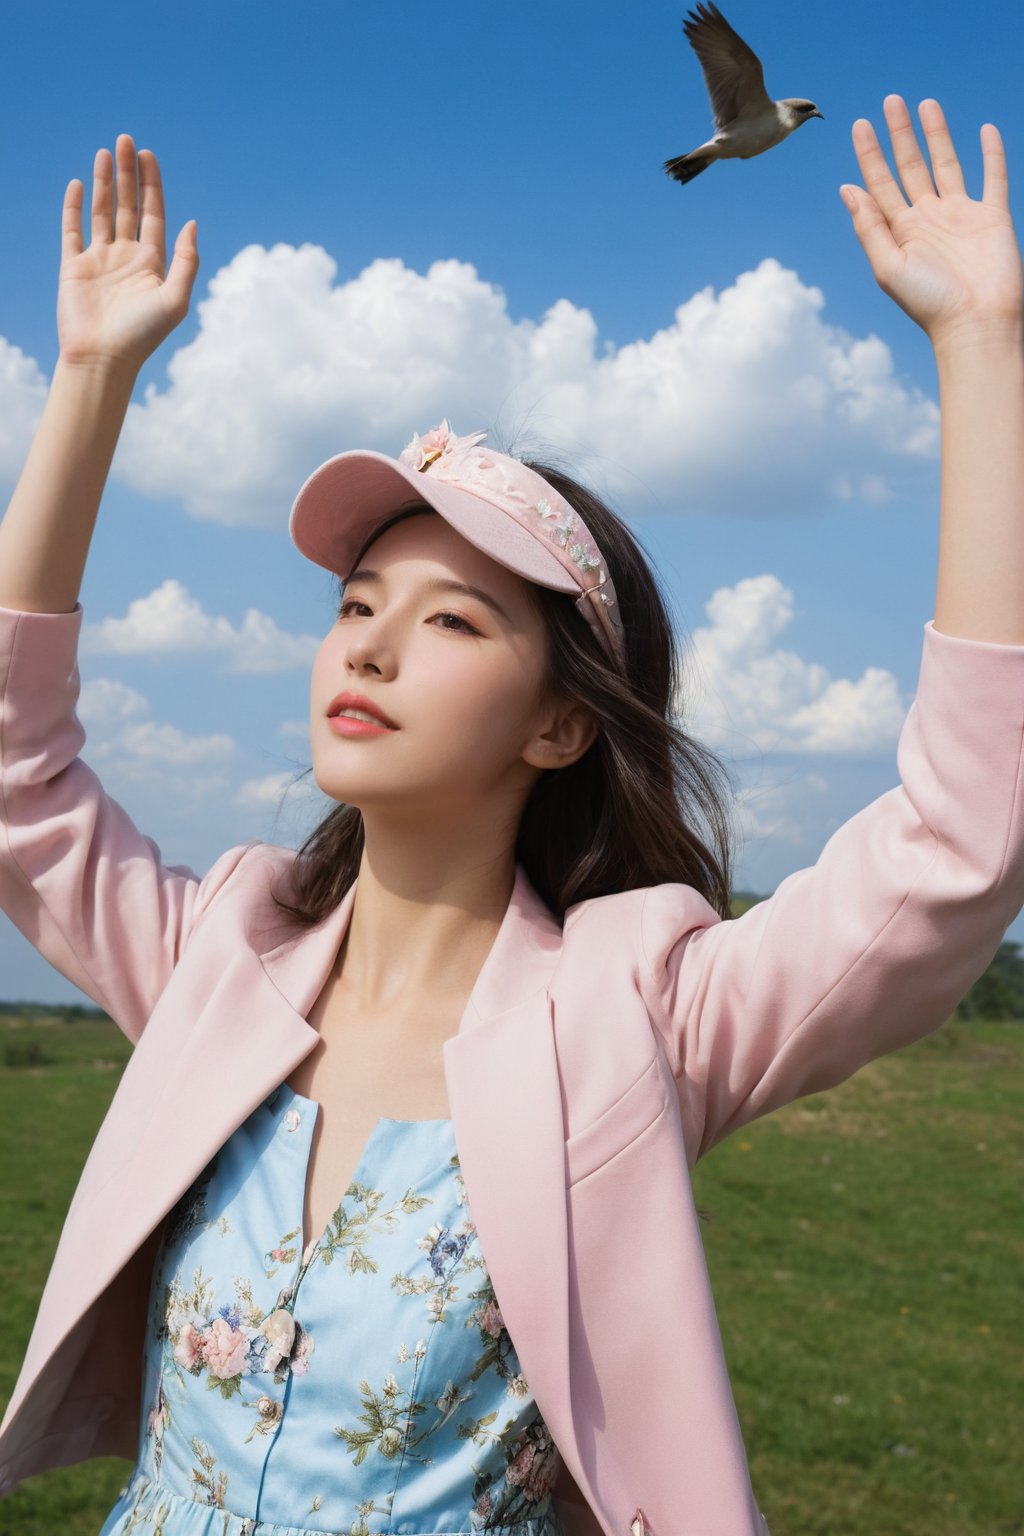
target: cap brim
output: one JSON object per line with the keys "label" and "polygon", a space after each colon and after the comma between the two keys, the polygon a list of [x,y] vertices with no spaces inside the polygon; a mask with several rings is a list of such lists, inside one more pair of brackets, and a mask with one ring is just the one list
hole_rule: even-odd
{"label": "cap brim", "polygon": [[366,450],[348,450],[319,465],[302,486],[291,508],[288,527],[292,540],[305,557],[346,579],[355,560],[380,525],[407,505],[425,501],[468,541],[505,567],[538,584],[563,592],[578,592],[579,585],[546,545],[515,517],[482,496],[403,465],[384,454]]}

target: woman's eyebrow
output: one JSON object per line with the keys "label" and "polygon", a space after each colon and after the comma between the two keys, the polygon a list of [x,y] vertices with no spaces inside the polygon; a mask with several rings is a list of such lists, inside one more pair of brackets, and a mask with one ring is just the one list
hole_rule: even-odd
{"label": "woman's eyebrow", "polygon": [[[475,597],[493,610],[508,623],[512,625],[512,620],[498,601],[485,591],[471,584],[443,578],[434,578],[423,583],[425,590],[438,592],[447,591]],[[383,578],[380,572],[369,568],[360,568],[349,575],[342,584],[343,588],[357,581],[382,583]]]}

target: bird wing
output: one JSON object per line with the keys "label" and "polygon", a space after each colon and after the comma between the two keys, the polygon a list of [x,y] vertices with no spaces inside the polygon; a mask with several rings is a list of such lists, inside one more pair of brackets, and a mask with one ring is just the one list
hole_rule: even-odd
{"label": "bird wing", "polygon": [[773,104],[765,89],[762,65],[758,57],[728,23],[713,3],[699,4],[683,23],[683,29],[700,62],[711,103],[716,128],[722,128],[742,113],[769,109]]}

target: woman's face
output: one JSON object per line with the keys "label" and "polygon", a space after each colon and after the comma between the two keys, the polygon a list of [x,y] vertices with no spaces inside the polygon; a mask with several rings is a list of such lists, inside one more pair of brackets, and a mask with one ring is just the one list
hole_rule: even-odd
{"label": "woman's face", "polygon": [[[311,676],[311,746],[315,781],[326,795],[361,809],[459,815],[481,805],[517,813],[542,769],[566,766],[585,751],[595,733],[583,708],[551,696],[547,688],[547,630],[527,581],[472,546],[436,513],[415,513],[385,529],[366,549],[344,588],[338,618],[318,649]],[[343,691],[364,695],[392,721],[396,729],[365,735],[339,735],[327,717],[332,701]],[[447,582],[475,586],[486,597],[444,587]]]}

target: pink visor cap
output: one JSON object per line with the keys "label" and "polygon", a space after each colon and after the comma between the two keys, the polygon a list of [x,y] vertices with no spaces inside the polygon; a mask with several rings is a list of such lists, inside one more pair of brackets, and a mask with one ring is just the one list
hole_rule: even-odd
{"label": "pink visor cap", "polygon": [[614,587],[596,543],[581,517],[545,479],[513,457],[478,445],[486,432],[456,438],[446,420],[421,437],[416,434],[397,460],[375,451],[355,450],[340,453],[319,466],[302,485],[290,511],[289,534],[303,556],[346,579],[375,530],[406,505],[420,500],[431,506],[469,542],[500,563],[537,584],[576,596],[577,607],[598,637],[611,661],[623,667],[622,633]]}

